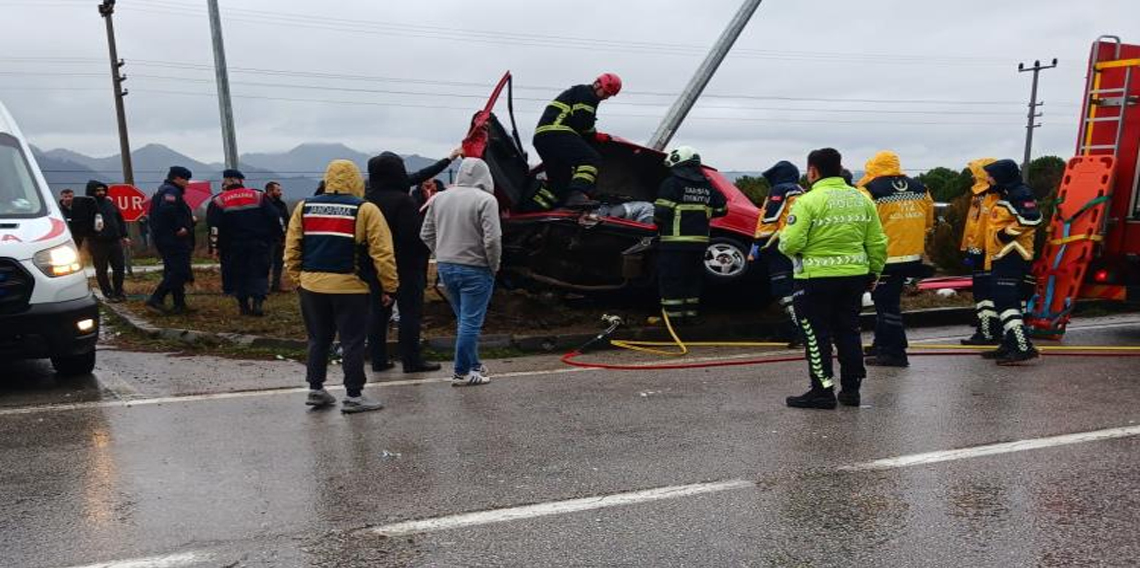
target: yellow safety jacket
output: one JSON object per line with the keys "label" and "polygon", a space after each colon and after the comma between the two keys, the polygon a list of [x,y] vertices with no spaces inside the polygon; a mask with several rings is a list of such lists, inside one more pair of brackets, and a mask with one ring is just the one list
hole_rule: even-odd
{"label": "yellow safety jacket", "polygon": [[981,255],[985,253],[986,231],[986,224],[993,207],[1000,197],[992,190],[983,167],[996,161],[994,158],[983,158],[969,162],[968,167],[973,175],[975,181],[971,189],[970,206],[965,221],[960,250],[973,255]]}
{"label": "yellow safety jacket", "polygon": [[986,223],[986,269],[990,269],[993,261],[998,260],[1015,251],[1026,261],[1031,261],[1034,257],[1034,243],[1036,228],[1041,225],[1043,217],[1032,189],[1022,181],[1017,164],[1011,160],[1000,160],[984,167],[985,171],[995,180],[994,188],[999,197],[994,206]]}
{"label": "yellow safety jacket", "polygon": [[934,220],[933,201],[927,189],[921,182],[903,175],[897,154],[884,151],[877,154],[866,163],[866,176],[857,184],[875,203],[883,229],[888,238],[887,265],[909,262],[921,262],[925,250],[925,236],[933,228]]}

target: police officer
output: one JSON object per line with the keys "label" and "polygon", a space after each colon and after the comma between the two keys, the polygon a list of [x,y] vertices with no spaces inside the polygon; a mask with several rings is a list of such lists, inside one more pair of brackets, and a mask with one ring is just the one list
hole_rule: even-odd
{"label": "police officer", "polygon": [[184,199],[184,192],[192,176],[191,170],[181,166],[172,166],[169,171],[164,182],[152,198],[149,213],[154,243],[163,261],[163,279],[145,305],[148,309],[157,313],[165,313],[165,298],[172,295],[173,305],[171,313],[180,314],[189,311],[185,301],[185,284],[193,281],[191,266],[191,254],[194,247],[194,219],[191,209]]}
{"label": "police officer", "polygon": [[573,86],[562,93],[546,107],[536,128],[533,144],[543,161],[549,184],[538,188],[525,206],[533,210],[550,210],[560,205],[578,207],[592,205],[591,200],[602,159],[600,154],[586,141],[607,142],[611,137],[595,130],[597,108],[600,102],[618,94],[622,86],[621,79],[615,74],[607,73],[598,77],[593,83]]}
{"label": "police officer", "polygon": [[220,261],[223,292],[236,298],[241,315],[264,316],[263,304],[268,292],[268,279],[271,266],[270,256],[273,245],[282,238],[283,231],[278,210],[263,192],[244,187],[244,175],[237,169],[228,169],[223,172],[223,192],[212,199],[207,212],[207,221],[210,228],[210,249]]}
{"label": "police officer", "polygon": [[999,198],[997,191],[991,187],[984,167],[995,162],[995,158],[982,158],[968,163],[968,168],[973,176],[974,182],[971,188],[970,205],[966,218],[960,249],[965,255],[965,264],[972,268],[972,290],[976,309],[975,330],[972,336],[960,341],[963,345],[999,345],[1001,341],[1001,334],[998,329],[999,317],[993,301],[990,272],[986,265],[985,244],[987,223],[993,208]]}
{"label": "police officer", "polygon": [[709,239],[709,222],[711,218],[727,215],[727,200],[712,184],[703,173],[699,154],[691,147],[679,146],[667,154],[664,162],[671,174],[660,186],[654,206],[654,219],[659,233],[658,258],[658,275],[662,312],[673,323],[681,325],[694,325],[698,316],[703,277],[703,262]]}
{"label": "police officer", "polygon": [[889,151],[881,151],[866,163],[866,175],[856,184],[874,200],[882,226],[889,242],[886,263],[881,279],[872,294],[877,314],[873,344],[865,364],[879,366],[905,367],[909,365],[906,350],[908,344],[902,317],[901,296],[906,279],[923,277],[924,267],[922,260],[927,233],[933,228],[934,216],[933,201],[925,186],[920,182],[903,174],[898,155]]}
{"label": "police officer", "polygon": [[[95,269],[97,282],[106,301],[113,303],[125,301],[126,297],[123,291],[123,286],[125,271],[125,260],[124,247],[130,246],[126,224],[121,213],[116,205],[107,195],[108,187],[105,183],[91,179],[87,184],[85,194],[94,199],[95,209],[87,243]],[[112,278],[108,279],[106,274],[109,264],[112,272]]]}
{"label": "police officer", "polygon": [[998,365],[1015,365],[1038,357],[1039,353],[1030,341],[1023,322],[1023,305],[1026,283],[1034,256],[1034,240],[1036,230],[1043,220],[1033,190],[1022,181],[1020,169],[1014,160],[1003,159],[984,166],[989,182],[998,195],[985,226],[985,267],[991,270],[992,296],[1000,321],[1002,340],[998,349],[983,353],[983,357],[996,360]]}
{"label": "police officer", "polygon": [[795,260],[795,308],[805,339],[811,389],[803,395],[788,397],[785,402],[789,407],[833,409],[837,404],[834,392],[831,346],[833,340],[838,350],[842,390],[837,400],[844,405],[860,406],[860,386],[866,374],[860,344],[859,314],[864,290],[872,288],[884,266],[887,252],[887,240],[874,204],[867,196],[845,183],[841,177],[841,154],[833,148],[812,151],[808,157],[808,178],[811,188],[797,199],[779,236],[779,250]]}
{"label": "police officer", "polygon": [[793,303],[793,265],[791,259],[780,252],[777,245],[779,232],[786,226],[787,217],[795,200],[803,193],[803,188],[799,186],[800,173],[797,167],[788,161],[781,161],[762,173],[770,188],[762,206],[756,229],[753,248],[749,256],[750,262],[760,258],[765,264],[769,279],[771,296],[778,299],[779,304],[789,318],[785,334],[791,348],[802,346],[801,334]]}
{"label": "police officer", "polygon": [[335,160],[328,165],[325,176],[325,193],[305,200],[294,208],[286,238],[285,264],[292,280],[298,283],[302,313],[308,334],[307,380],[311,389],[306,400],[307,405],[321,407],[336,404],[336,399],[322,387],[327,376],[328,356],[334,339],[338,334],[343,351],[343,370],[347,397],[342,403],[342,412],[355,413],[382,409],[382,403],[363,396],[362,390],[366,381],[364,369],[365,339],[369,315],[373,308],[370,298],[370,282],[378,279],[383,292],[381,303],[388,305],[399,286],[391,234],[383,216],[377,206],[364,200],[364,181],[359,169],[349,160]]}

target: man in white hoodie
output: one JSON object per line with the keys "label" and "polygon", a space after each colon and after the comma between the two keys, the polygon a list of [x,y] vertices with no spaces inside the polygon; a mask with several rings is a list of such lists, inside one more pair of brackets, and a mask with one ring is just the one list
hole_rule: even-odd
{"label": "man in white hoodie", "polygon": [[458,321],[452,386],[474,386],[490,383],[488,373],[478,356],[478,340],[494,286],[495,275],[499,269],[502,249],[499,209],[494,193],[493,180],[486,162],[476,158],[466,158],[461,164],[454,187],[437,194],[428,202],[420,237],[436,257],[439,276],[445,285]]}

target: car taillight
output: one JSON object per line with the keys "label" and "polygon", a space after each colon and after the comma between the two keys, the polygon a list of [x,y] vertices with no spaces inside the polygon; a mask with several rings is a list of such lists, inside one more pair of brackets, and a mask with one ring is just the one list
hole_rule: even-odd
{"label": "car taillight", "polygon": [[1095,271],[1093,276],[1093,280],[1098,283],[1103,283],[1108,282],[1110,273],[1107,269],[1100,269]]}

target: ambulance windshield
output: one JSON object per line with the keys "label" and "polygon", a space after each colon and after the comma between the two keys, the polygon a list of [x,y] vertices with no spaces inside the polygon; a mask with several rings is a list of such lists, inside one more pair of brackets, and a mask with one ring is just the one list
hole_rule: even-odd
{"label": "ambulance windshield", "polygon": [[45,211],[43,200],[38,189],[36,179],[18,141],[10,135],[0,133],[0,218],[32,218],[44,215]]}

